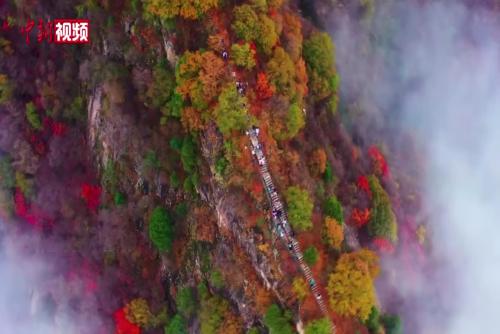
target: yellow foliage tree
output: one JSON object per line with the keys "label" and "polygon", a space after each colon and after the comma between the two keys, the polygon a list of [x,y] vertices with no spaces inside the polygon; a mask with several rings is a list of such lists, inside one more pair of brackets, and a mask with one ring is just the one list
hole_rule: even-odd
{"label": "yellow foliage tree", "polygon": [[299,300],[302,301],[308,296],[310,290],[304,278],[300,277],[296,277],[293,279],[292,286],[292,290],[296,295]]}
{"label": "yellow foliage tree", "polygon": [[342,254],[336,265],[335,270],[330,276],[327,289],[331,306],[334,311],[345,316],[355,316],[364,321],[368,319],[372,308],[376,302],[376,298],[373,281],[379,274],[379,260],[376,254],[371,251],[364,249],[352,253]]}
{"label": "yellow foliage tree", "polygon": [[344,232],[343,225],[335,219],[331,217],[326,217],[324,221],[325,233],[326,238],[327,242],[331,247],[335,249],[339,249],[344,239]]}
{"label": "yellow foliage tree", "polygon": [[260,24],[259,35],[260,35],[257,40],[258,45],[264,54],[269,55],[272,53],[272,49],[276,44],[279,38],[278,33],[277,35],[275,24],[272,19],[271,19],[266,15],[261,14],[259,17]]}
{"label": "yellow foliage tree", "polygon": [[153,320],[153,316],[150,310],[146,300],[142,298],[136,298],[129,302],[125,307],[125,313],[128,320],[137,325],[143,328],[148,328]]}
{"label": "yellow foliage tree", "polygon": [[144,0],[144,7],[146,12],[164,19],[169,19],[178,16],[188,19],[197,19],[211,9],[217,7],[219,2],[218,0]]}
{"label": "yellow foliage tree", "polygon": [[426,237],[427,233],[426,228],[424,225],[420,224],[417,228],[416,233],[418,241],[422,246],[425,243],[426,239]]}
{"label": "yellow foliage tree", "polygon": [[292,96],[295,92],[295,65],[287,53],[284,49],[280,47],[276,47],[274,50],[273,56],[266,65],[266,73],[279,92],[289,96]]}

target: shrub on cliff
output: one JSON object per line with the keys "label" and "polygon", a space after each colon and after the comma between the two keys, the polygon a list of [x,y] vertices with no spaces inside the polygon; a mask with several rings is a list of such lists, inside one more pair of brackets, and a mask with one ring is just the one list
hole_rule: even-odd
{"label": "shrub on cliff", "polygon": [[164,208],[160,207],[156,207],[153,212],[150,219],[149,226],[149,236],[154,245],[162,252],[165,251],[170,251],[172,246],[173,236],[173,230],[172,219],[170,215]]}

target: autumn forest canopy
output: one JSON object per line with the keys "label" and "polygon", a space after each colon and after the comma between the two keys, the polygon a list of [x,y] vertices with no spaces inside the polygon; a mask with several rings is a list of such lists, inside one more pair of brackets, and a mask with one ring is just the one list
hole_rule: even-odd
{"label": "autumn forest canopy", "polygon": [[[402,333],[402,323],[395,308],[380,303],[374,282],[387,279],[379,258],[398,254],[402,231],[411,231],[404,205],[418,211],[419,196],[406,188],[410,177],[391,165],[394,150],[380,137],[364,136],[357,106],[341,96],[342,79],[337,68],[335,41],[312,12],[316,9],[294,0],[133,0],[129,1],[77,0],[49,4],[33,1],[8,1],[0,6],[0,17],[5,24],[0,37],[0,146],[0,214],[11,230],[32,232],[47,244],[62,244],[62,269],[55,285],[71,289],[82,318],[92,313],[101,320],[85,329],[90,333],[113,333],[292,334],[301,326],[305,334],[350,333]],[[19,30],[29,19],[53,17],[90,19],[90,45],[59,45],[37,41],[34,28],[29,46]],[[365,25],[377,1],[353,1],[352,19]],[[40,292],[58,306],[62,292],[49,284]],[[265,162],[260,161],[247,131],[256,129]],[[347,1],[317,1],[331,10],[347,10]],[[272,193],[284,204],[279,213],[270,206]],[[298,257],[291,242],[279,233],[293,236],[302,250]],[[418,227],[419,248],[425,246],[425,226]],[[261,169],[271,174],[275,188],[269,189]],[[273,222],[277,215],[289,225],[280,227]]]}

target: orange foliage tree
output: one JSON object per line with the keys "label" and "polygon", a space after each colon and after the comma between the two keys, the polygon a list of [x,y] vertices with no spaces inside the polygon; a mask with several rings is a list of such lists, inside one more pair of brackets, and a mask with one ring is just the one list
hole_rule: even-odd
{"label": "orange foliage tree", "polygon": [[201,117],[201,113],[194,108],[190,106],[187,107],[182,110],[181,120],[182,124],[185,129],[189,131],[195,131],[202,130],[204,127],[203,122]]}
{"label": "orange foliage tree", "polygon": [[198,51],[194,52],[187,51],[180,59],[176,73],[177,88],[177,92],[182,96],[184,100],[189,100],[194,108],[198,110],[205,110],[220,94],[225,72],[225,66],[224,61],[213,52],[209,51],[202,52]]}
{"label": "orange foliage tree", "polygon": [[257,79],[256,88],[255,90],[258,98],[262,100],[268,99],[269,98],[273,96],[276,90],[275,86],[269,83],[269,82],[265,73],[261,72],[257,74]]}
{"label": "orange foliage tree", "polygon": [[371,251],[364,249],[355,252],[342,254],[336,265],[334,272],[330,275],[327,288],[329,295],[331,307],[336,312],[344,316],[353,316],[357,317],[363,321],[367,320],[376,301],[375,291],[373,281],[379,275],[379,260],[376,254]]}
{"label": "orange foliage tree", "polygon": [[284,14],[283,19],[284,20],[283,25],[284,49],[289,53],[292,60],[297,61],[300,59],[302,51],[303,36],[302,33],[302,23],[300,17],[290,12]]}
{"label": "orange foliage tree", "polygon": [[220,53],[225,50],[227,50],[229,46],[227,42],[230,42],[229,35],[226,29],[222,31],[217,33],[218,34],[210,35],[208,38],[208,44],[209,48],[215,51]]}
{"label": "orange foliage tree", "polygon": [[312,175],[317,176],[321,175],[325,172],[327,161],[327,156],[324,149],[322,148],[318,148],[312,152],[311,158],[309,162],[309,165]]}
{"label": "orange foliage tree", "polygon": [[304,60],[301,58],[297,61],[296,66],[296,90],[299,97],[305,97],[308,93],[308,79],[306,67]]}
{"label": "orange foliage tree", "polygon": [[255,293],[255,306],[258,312],[263,315],[266,311],[272,301],[271,295],[270,294],[264,287],[258,286]]}
{"label": "orange foliage tree", "polygon": [[351,224],[358,228],[360,228],[367,224],[370,220],[371,216],[371,210],[367,208],[363,210],[362,210],[358,208],[353,209],[353,210],[351,214],[351,218],[350,220]]}
{"label": "orange foliage tree", "polygon": [[324,221],[325,236],[328,244],[330,246],[334,249],[339,249],[344,239],[344,229],[342,224],[335,219],[330,217],[326,217]]}

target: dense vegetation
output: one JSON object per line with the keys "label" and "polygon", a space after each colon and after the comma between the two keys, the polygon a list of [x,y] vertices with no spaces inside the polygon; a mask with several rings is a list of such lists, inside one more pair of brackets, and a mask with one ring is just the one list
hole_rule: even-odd
{"label": "dense vegetation", "polygon": [[[375,314],[376,297],[373,282],[379,273],[377,254],[366,249],[383,240],[397,244],[397,209],[392,207],[394,183],[382,150],[353,141],[343,127],[341,115],[336,115],[340,79],[335,67],[335,46],[330,37],[300,13],[293,2],[282,0],[221,1],[217,0],[151,0],[120,2],[92,0],[54,4],[50,15],[87,17],[92,21],[91,45],[62,48],[43,42],[26,47],[24,37],[8,32],[0,40],[0,108],[0,123],[8,134],[0,138],[0,215],[12,219],[23,229],[27,226],[44,238],[61,238],[66,246],[72,275],[80,277],[88,290],[81,299],[98,296],[94,309],[113,315],[105,325],[107,332],[132,333],[150,332],[220,334],[254,333],[295,334],[295,320],[303,319],[305,334],[329,334],[331,321],[322,314],[296,262],[269,227],[268,201],[245,132],[252,124],[260,128],[259,136],[278,194],[284,201],[289,222],[303,251],[304,261],[311,267],[318,285],[328,288],[328,302],[335,313],[344,316],[345,327],[355,334],[362,320],[373,333],[383,327],[387,333],[401,333],[401,321],[395,316]],[[46,17],[44,5],[15,0],[7,5],[12,14]],[[349,242],[349,235],[361,243],[359,250]],[[346,111],[348,124],[357,120]],[[278,293],[287,303],[278,303]]]}

